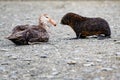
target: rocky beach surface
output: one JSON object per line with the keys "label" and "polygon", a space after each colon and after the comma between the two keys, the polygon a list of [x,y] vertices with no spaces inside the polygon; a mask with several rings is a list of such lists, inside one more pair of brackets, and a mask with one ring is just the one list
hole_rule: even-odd
{"label": "rocky beach surface", "polygon": [[[0,1],[0,80],[120,80],[120,1],[11,1]],[[70,38],[74,38],[75,34],[71,28],[67,26],[61,25],[60,23],[61,17],[65,14],[69,12],[73,12],[87,17],[99,17],[103,18],[108,21],[109,24],[112,32],[111,38],[102,40],[99,40],[95,38],[81,39],[74,40],[70,40]],[[31,45],[17,46],[10,41],[4,38],[9,35],[10,35],[12,30],[16,25],[25,24],[38,24],[38,19],[39,15],[44,13],[45,13],[49,14],[57,23],[57,27],[51,26],[50,28],[51,32],[50,34],[50,38],[49,42],[36,44]]]}

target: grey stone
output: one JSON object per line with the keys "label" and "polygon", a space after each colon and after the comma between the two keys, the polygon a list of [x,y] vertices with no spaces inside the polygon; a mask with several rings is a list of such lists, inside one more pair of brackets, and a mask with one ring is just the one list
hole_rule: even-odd
{"label": "grey stone", "polygon": [[102,68],[101,71],[112,71],[114,69],[110,68]]}
{"label": "grey stone", "polygon": [[70,60],[66,63],[70,65],[74,65],[78,62],[71,60]]}
{"label": "grey stone", "polygon": [[86,67],[92,66],[96,65],[92,62],[88,63],[82,65]]}
{"label": "grey stone", "polygon": [[116,52],[116,56],[120,56],[120,52]]}
{"label": "grey stone", "polygon": [[93,78],[93,80],[102,80],[100,78],[96,77],[97,78]]}

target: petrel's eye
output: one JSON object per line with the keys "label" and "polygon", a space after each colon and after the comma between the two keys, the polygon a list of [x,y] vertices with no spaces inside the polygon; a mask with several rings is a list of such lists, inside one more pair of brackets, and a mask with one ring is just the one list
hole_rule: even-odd
{"label": "petrel's eye", "polygon": [[47,15],[46,18],[48,18]]}

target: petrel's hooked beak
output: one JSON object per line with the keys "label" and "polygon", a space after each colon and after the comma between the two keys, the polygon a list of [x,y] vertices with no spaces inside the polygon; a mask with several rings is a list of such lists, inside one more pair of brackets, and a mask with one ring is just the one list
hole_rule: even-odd
{"label": "petrel's hooked beak", "polygon": [[56,22],[46,14],[44,14],[39,17],[39,22],[43,22],[43,23],[47,24],[47,22],[51,23],[52,25],[56,26]]}
{"label": "petrel's hooked beak", "polygon": [[56,22],[52,19],[49,19],[49,21],[52,25],[56,26]]}

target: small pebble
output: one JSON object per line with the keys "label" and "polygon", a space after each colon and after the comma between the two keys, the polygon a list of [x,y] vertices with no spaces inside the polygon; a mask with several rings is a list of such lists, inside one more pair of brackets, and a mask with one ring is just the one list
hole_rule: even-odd
{"label": "small pebble", "polygon": [[30,59],[24,59],[26,60],[22,60],[25,61],[33,61]]}
{"label": "small pebble", "polygon": [[3,63],[0,65],[10,65],[7,63]]}
{"label": "small pebble", "polygon": [[10,57],[12,60],[16,60],[17,58],[17,56],[10,56]]}
{"label": "small pebble", "polygon": [[0,72],[2,72],[6,71],[4,67],[1,66],[0,68]]}
{"label": "small pebble", "polygon": [[43,55],[41,56],[39,57],[41,58],[47,58],[47,55]]}
{"label": "small pebble", "polygon": [[86,59],[87,62],[91,62],[93,60],[90,59]]}
{"label": "small pebble", "polygon": [[97,77],[92,80],[101,80],[101,79]]}
{"label": "small pebble", "polygon": [[71,65],[75,65],[76,63],[76,61],[68,61],[67,64]]}
{"label": "small pebble", "polygon": [[84,71],[82,72],[87,73],[92,73],[94,70],[95,69],[89,68],[90,69],[86,68],[82,70]]}
{"label": "small pebble", "polygon": [[74,53],[79,53],[81,51],[79,50],[75,50]]}
{"label": "small pebble", "polygon": [[101,71],[112,71],[114,69],[110,68],[102,68]]}
{"label": "small pebble", "polygon": [[95,65],[92,61],[91,63],[83,64],[83,66],[89,67],[90,66],[94,66]]}
{"label": "small pebble", "polygon": [[76,78],[73,80],[85,80],[82,78]]}
{"label": "small pebble", "polygon": [[120,41],[115,41],[115,44],[120,44]]}
{"label": "small pebble", "polygon": [[18,72],[16,71],[12,71],[9,76],[9,77],[13,79],[17,79],[17,76]]}
{"label": "small pebble", "polygon": [[116,65],[112,65],[113,70],[114,69],[118,69],[118,66]]}
{"label": "small pebble", "polygon": [[66,34],[69,35],[71,34]]}
{"label": "small pebble", "polygon": [[50,47],[46,46],[42,46],[44,47],[41,49],[46,50]]}
{"label": "small pebble", "polygon": [[6,49],[2,48],[4,49],[0,49],[0,51],[3,51],[8,52],[10,50]]}
{"label": "small pebble", "polygon": [[53,70],[52,75],[58,75],[59,73],[60,72],[54,71]]}
{"label": "small pebble", "polygon": [[102,62],[102,60],[100,59],[95,60],[98,62]]}
{"label": "small pebble", "polygon": [[120,52],[118,52],[117,51],[116,56],[120,56]]}
{"label": "small pebble", "polygon": [[115,42],[118,40],[113,40]]}

